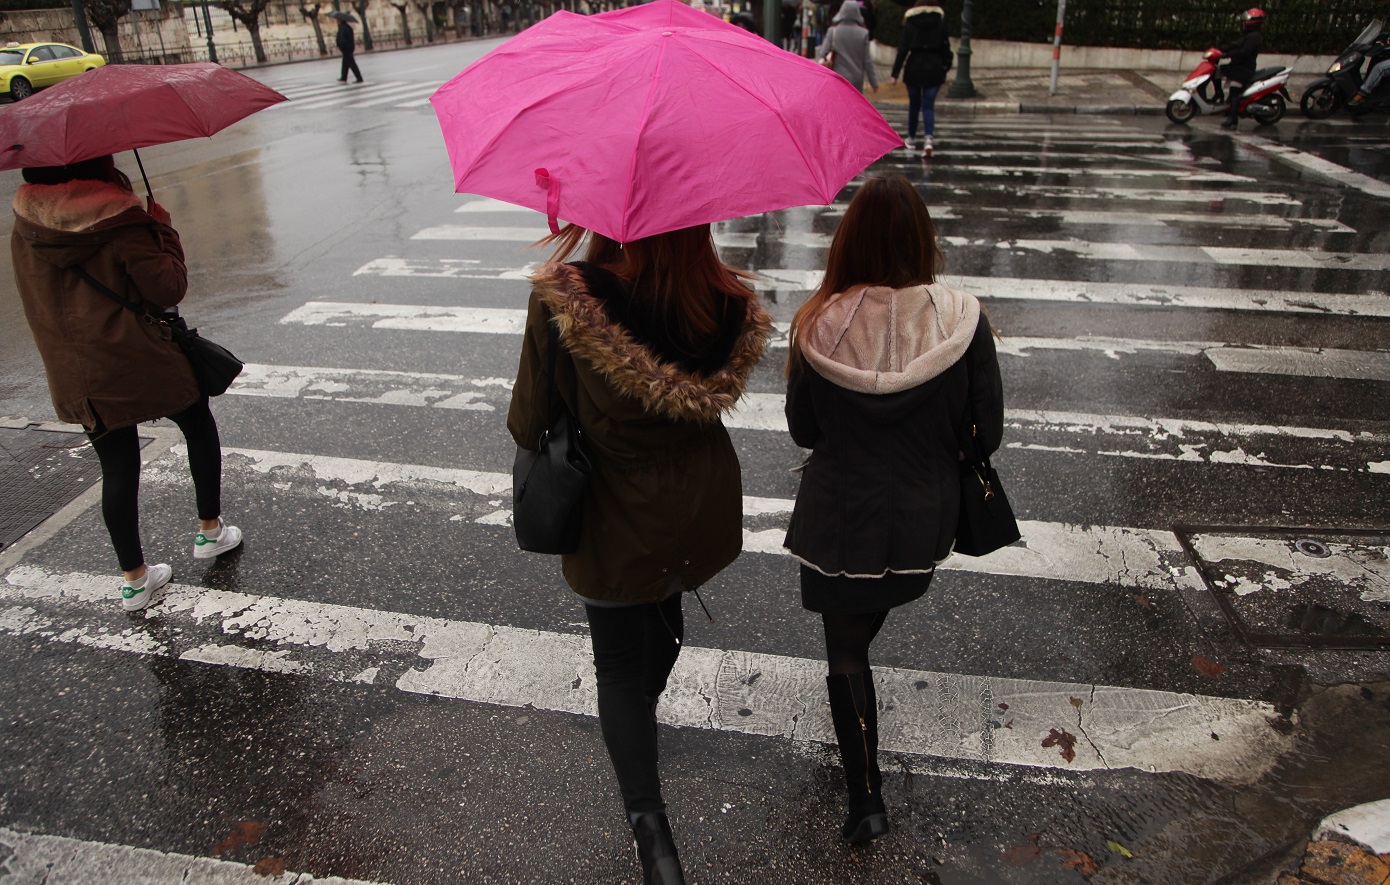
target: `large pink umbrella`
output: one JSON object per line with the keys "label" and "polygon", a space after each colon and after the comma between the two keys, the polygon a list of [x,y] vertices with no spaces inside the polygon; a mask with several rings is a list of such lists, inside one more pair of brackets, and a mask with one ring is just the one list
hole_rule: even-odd
{"label": "large pink umbrella", "polygon": [[648,4],[587,17],[560,11],[497,48],[442,86],[431,99],[445,138],[458,192],[488,196],[549,214],[553,231],[557,216],[623,243],[670,230],[794,206],[829,203],[850,179],[903,141],[855,87],[823,66],[779,49],[764,39],[675,0],[656,0]]}
{"label": "large pink umbrella", "polygon": [[21,103],[0,108],[0,169],[63,165],[90,158],[197,137],[207,137],[257,111],[288,99],[278,92],[238,72],[209,62],[177,65],[112,65],[98,68],[57,85]]}

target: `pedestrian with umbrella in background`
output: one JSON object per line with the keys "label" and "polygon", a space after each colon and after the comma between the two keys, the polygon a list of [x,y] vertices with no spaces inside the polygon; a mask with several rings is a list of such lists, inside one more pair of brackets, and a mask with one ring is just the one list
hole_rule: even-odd
{"label": "pedestrian with umbrella in background", "polygon": [[810,203],[830,203],[848,180],[902,142],[869,103],[842,78],[735,26],[674,0],[656,2],[588,17],[560,11],[499,47],[441,87],[431,100],[441,124],[458,192],[494,197],[547,214],[553,260],[533,276],[527,327],[507,425],[523,456],[537,451],[560,408],[576,419],[592,469],[576,546],[560,558],[564,579],[584,603],[594,658],[598,716],[646,883],[684,882],[658,770],[657,709],[684,639],[682,591],[695,591],[736,557],[742,545],[741,470],[721,418],[740,398],[768,335],[769,318],[739,272],[720,262],[710,237],[713,222]]}
{"label": "pedestrian with umbrella in background", "polygon": [[356,44],[355,33],[350,24],[357,21],[356,17],[348,13],[334,11],[327,13],[328,17],[335,19],[338,25],[335,43],[342,56],[341,74],[338,81],[346,84],[349,71],[353,73],[356,83],[363,83],[363,76],[355,60],[355,50]]}
{"label": "pedestrian with umbrella in background", "polygon": [[24,182],[14,197],[13,268],[24,311],[45,368],[55,412],[60,420],[83,426],[98,457],[102,475],[102,513],[123,575],[119,593],[125,610],[142,610],[173,574],[169,564],[146,564],[139,526],[138,491],[141,462],[138,423],[170,417],[184,434],[195,488],[198,523],[191,551],[196,559],[211,559],[240,546],[242,531],[221,519],[221,446],[208,398],[186,353],[176,341],[170,313],[185,297],[188,282],[183,247],[167,210],[155,201],[146,178],[147,199],[141,200],[114,161],[114,152],[210,134],[285,97],[239,73],[211,64],[169,66],[109,66],[69,80],[24,103],[0,111],[0,168],[22,168]]}

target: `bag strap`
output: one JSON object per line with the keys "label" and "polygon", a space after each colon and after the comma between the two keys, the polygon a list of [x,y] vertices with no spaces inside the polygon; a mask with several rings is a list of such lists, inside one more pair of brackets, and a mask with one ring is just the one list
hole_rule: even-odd
{"label": "bag strap", "polygon": [[[547,305],[548,348],[547,403],[547,428],[553,426],[555,415],[555,402],[558,398],[561,407],[566,409],[577,422],[577,417],[562,397],[557,395],[556,386],[556,377],[560,347],[558,330],[553,320],[554,314]],[[577,405],[577,375],[571,370],[569,381],[569,390],[572,399]]]}
{"label": "bag strap", "polygon": [[123,307],[143,316],[150,317],[149,312],[137,304],[121,296],[89,274],[85,269],[78,265],[74,265],[69,268],[96,290],[119,304]]}

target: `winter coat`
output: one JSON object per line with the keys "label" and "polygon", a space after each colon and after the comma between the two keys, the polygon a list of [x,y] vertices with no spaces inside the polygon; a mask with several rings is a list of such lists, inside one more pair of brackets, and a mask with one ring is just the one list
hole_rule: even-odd
{"label": "winter coat", "polygon": [[979,302],[968,293],[935,284],[898,290],[871,286],[837,295],[797,345],[803,358],[790,377],[785,411],[794,442],[812,450],[803,472],[784,546],[803,563],[829,576],[878,577],[886,573],[927,573],[952,550],[958,520],[960,457],[971,431],[966,415],[974,414],[979,451],[988,455],[998,448],[1002,436],[1003,408],[999,370],[988,321],[981,321]]}
{"label": "winter coat", "polygon": [[336,46],[343,55],[352,55],[355,51],[355,33],[349,24],[345,21],[340,20],[336,36]]}
{"label": "winter coat", "polygon": [[833,69],[862,92],[866,75],[870,84],[876,88],[878,83],[871,53],[871,33],[864,27],[859,4],[853,0],[845,0],[817,53],[817,58],[824,58],[829,51],[835,52]]}
{"label": "winter coat", "polygon": [[936,6],[919,6],[909,9],[904,16],[902,32],[892,70],[892,78],[898,78],[901,71],[903,82],[909,86],[925,88],[939,87],[943,84],[951,63],[948,32],[942,8]]}
{"label": "winter coat", "polygon": [[1245,31],[1237,40],[1220,48],[1221,53],[1229,60],[1221,69],[1223,78],[1245,85],[1250,83],[1257,68],[1257,57],[1262,45],[1262,36],[1259,30],[1250,29]]}
{"label": "winter coat", "polygon": [[58,419],[93,429],[99,420],[106,429],[115,429],[174,414],[194,404],[200,396],[189,362],[171,338],[168,329],[152,323],[103,295],[70,269],[76,265],[120,295],[154,314],[178,304],[186,294],[187,274],[177,231],[149,216],[136,195],[114,183],[75,181],[57,185],[22,184],[14,199],[15,222],[12,234],[13,269],[24,310],[45,367],[51,397]]}
{"label": "winter coat", "polygon": [[735,559],[742,548],[742,492],[739,462],[720,416],[736,404],[766,344],[770,320],[756,301],[726,300],[718,339],[693,355],[673,345],[660,318],[644,316],[642,303],[617,276],[595,265],[548,265],[534,276],[523,349],[507,425],[518,446],[533,450],[548,423],[549,319],[552,315],[561,345],[553,382],[579,423],[594,470],[584,505],[582,534],[577,552],[561,557],[566,582],[582,597],[611,605],[660,601],[676,589],[696,589]]}

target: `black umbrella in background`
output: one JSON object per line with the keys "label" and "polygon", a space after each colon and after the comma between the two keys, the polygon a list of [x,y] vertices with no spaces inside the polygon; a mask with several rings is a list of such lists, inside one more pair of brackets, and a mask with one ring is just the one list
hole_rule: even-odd
{"label": "black umbrella in background", "polygon": [[349,23],[357,23],[358,19],[353,15],[349,13],[337,11],[327,12],[327,16]]}

